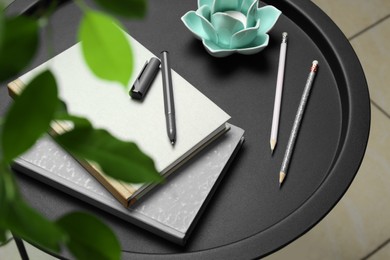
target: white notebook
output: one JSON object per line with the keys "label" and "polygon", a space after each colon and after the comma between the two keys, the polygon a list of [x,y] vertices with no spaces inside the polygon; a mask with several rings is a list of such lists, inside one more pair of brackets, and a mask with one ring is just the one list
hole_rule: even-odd
{"label": "white notebook", "polygon": [[[128,36],[133,50],[134,62],[134,69],[127,90],[118,84],[98,79],[90,71],[85,64],[82,56],[80,42],[24,75],[9,85],[10,90],[25,85],[36,75],[48,67],[56,77],[61,99],[65,101],[71,114],[87,117],[96,128],[104,128],[120,139],[134,142],[147,154],[154,160],[157,170],[164,176],[169,174],[179,165],[218,136],[227,130],[226,122],[231,117],[172,69],[172,77],[176,116],[177,138],[174,146],[170,143],[166,130],[161,72],[158,73],[144,100],[140,102],[131,99],[128,92],[146,61],[155,56],[142,45],[130,36]],[[98,180],[121,201],[123,205],[128,206],[150,189],[151,185],[131,185],[120,183],[104,178]],[[94,170],[88,169],[94,176],[100,178]]]}

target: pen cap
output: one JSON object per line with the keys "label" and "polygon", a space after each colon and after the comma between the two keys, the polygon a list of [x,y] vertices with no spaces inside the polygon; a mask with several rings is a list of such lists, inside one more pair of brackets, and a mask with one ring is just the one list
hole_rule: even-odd
{"label": "pen cap", "polygon": [[146,62],[140,73],[137,78],[132,87],[129,93],[132,98],[135,99],[141,100],[145,97],[148,90],[156,76],[159,70],[160,62],[160,60],[154,57],[152,57],[149,62]]}

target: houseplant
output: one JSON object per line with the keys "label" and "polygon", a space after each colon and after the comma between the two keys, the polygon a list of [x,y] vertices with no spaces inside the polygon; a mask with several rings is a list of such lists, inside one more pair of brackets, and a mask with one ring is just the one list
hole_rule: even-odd
{"label": "houseplant", "polygon": [[[59,99],[55,78],[50,71],[44,71],[29,83],[11,105],[0,122],[0,244],[6,242],[6,235],[9,230],[15,235],[56,254],[65,245],[77,259],[120,259],[120,245],[112,231],[103,223],[94,216],[81,212],[72,212],[53,221],[47,219],[30,207],[22,198],[10,167],[12,160],[26,151],[48,130],[52,120],[69,121],[73,123],[73,129],[54,138],[59,144],[74,154],[96,162],[112,177],[128,182],[133,182],[136,174],[132,169],[132,164],[137,164],[137,168],[142,168],[141,180],[137,174],[137,179],[142,182],[151,181],[160,181],[161,178],[149,157],[149,163],[139,163],[138,158],[148,157],[132,143],[119,140],[103,129],[95,129],[87,119],[72,115],[67,112],[66,104]],[[132,57],[131,48],[118,22],[108,13],[131,18],[140,18],[145,14],[146,4],[144,0],[93,0],[105,12],[92,10],[83,1],[75,0],[83,14],[79,27],[78,37],[82,44],[83,55],[88,66],[97,77],[107,80],[116,81],[126,87],[132,72]],[[38,32],[43,29],[53,10],[64,1],[43,1],[45,8],[39,10],[39,16],[36,12],[30,17],[19,16],[6,18],[1,10],[0,16],[0,82],[9,82],[28,65],[33,58],[39,43]],[[104,155],[114,152],[117,156],[112,160]],[[126,66],[126,70],[108,69]],[[73,139],[85,140],[74,145]],[[102,61],[106,64],[110,62],[111,66],[103,66]],[[93,47],[99,44],[99,50]],[[110,47],[114,41],[115,48]],[[133,154],[131,158],[126,155]],[[124,164],[123,168],[117,167]]]}

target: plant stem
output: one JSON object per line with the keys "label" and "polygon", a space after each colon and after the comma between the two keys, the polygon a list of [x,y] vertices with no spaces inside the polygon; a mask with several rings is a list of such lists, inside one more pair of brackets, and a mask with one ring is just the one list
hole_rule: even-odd
{"label": "plant stem", "polygon": [[53,57],[55,52],[54,51],[53,34],[53,29],[51,24],[50,23],[47,18],[44,19],[47,19],[46,22],[47,26],[46,27],[47,30],[45,31],[47,32],[46,37],[45,37],[48,44],[47,49],[47,51],[49,59]]}

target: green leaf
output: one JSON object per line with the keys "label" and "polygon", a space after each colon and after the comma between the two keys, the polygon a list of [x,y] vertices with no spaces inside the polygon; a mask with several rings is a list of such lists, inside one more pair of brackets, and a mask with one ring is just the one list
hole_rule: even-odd
{"label": "green leaf", "polygon": [[5,245],[12,239],[8,239],[7,236],[7,231],[4,229],[0,228],[0,247]]}
{"label": "green leaf", "polygon": [[3,7],[0,3],[0,10],[1,8],[0,13],[0,56],[1,58],[1,53],[3,52],[2,48],[4,35],[3,36],[4,32],[4,18],[2,9]]}
{"label": "green leaf", "polygon": [[20,197],[15,183],[12,174],[9,169],[2,167],[0,174],[0,204],[1,208],[0,221],[0,230],[9,230],[14,234],[23,239],[30,241],[55,252],[59,252],[61,242],[65,241],[65,237],[62,231],[56,225],[45,218],[25,203]]}
{"label": "green leaf", "polygon": [[55,116],[55,120],[60,122],[63,121],[69,121],[73,123],[74,127],[79,128],[92,128],[92,124],[90,123],[88,119],[81,117],[67,114],[63,113],[64,114],[56,114]]}
{"label": "green leaf", "polygon": [[60,99],[59,101],[59,105],[56,111],[56,114],[59,115],[63,114],[67,114],[67,106],[65,102]]}
{"label": "green leaf", "polygon": [[0,180],[0,205],[4,206],[4,210],[2,207],[2,210],[5,214],[7,211],[7,201],[11,201],[17,198],[17,197],[19,193],[12,173],[10,169],[10,166],[2,163],[1,165],[0,163],[0,175],[1,173]]}
{"label": "green leaf", "polygon": [[42,134],[48,130],[51,121],[58,106],[59,102],[56,84],[54,77],[50,71],[45,71],[39,75],[28,84],[20,96],[17,97],[5,116],[5,120],[0,138],[5,163],[10,163],[12,159],[29,149]]}
{"label": "green leaf", "polygon": [[99,5],[104,8],[105,11],[108,11],[113,13],[114,14],[119,15],[130,18],[140,18],[144,17],[147,8],[147,4],[145,0],[95,0],[95,2]]}
{"label": "green leaf", "polygon": [[1,116],[0,119],[0,175],[1,173],[1,169],[2,171],[1,166],[2,168],[5,163],[3,160],[3,153],[2,148],[3,150],[2,146],[3,147],[1,138],[2,134],[2,126],[4,122],[4,120]]}
{"label": "green leaf", "polygon": [[8,209],[7,206],[6,192],[5,183],[5,178],[7,173],[5,172],[3,167],[1,167],[0,170],[0,207],[1,211],[0,218],[0,230],[3,222],[3,219]]}
{"label": "green leaf", "polygon": [[1,82],[17,75],[21,70],[27,66],[32,59],[36,51],[38,44],[38,23],[33,19],[21,16],[6,19],[4,24],[2,45],[0,53],[0,82]]}
{"label": "green leaf", "polygon": [[20,199],[8,202],[8,210],[6,215],[0,228],[7,228],[19,237],[27,241],[33,242],[38,245],[55,252],[59,252],[61,243],[65,241],[66,237],[60,228],[58,228],[56,224],[48,220],[26,204],[25,202]]}
{"label": "green leaf", "polygon": [[81,42],[83,54],[87,64],[95,75],[100,78],[111,81],[115,81],[120,83],[125,87],[127,87],[133,68],[133,57],[129,41],[128,40],[124,33],[111,17],[94,11],[86,11],[79,28],[79,38]]}
{"label": "green leaf", "polygon": [[10,241],[12,241],[13,238],[12,237],[8,231],[7,229],[4,229],[0,227],[0,247],[7,245]]}
{"label": "green leaf", "polygon": [[62,135],[55,137],[56,141],[71,153],[77,157],[97,162],[104,172],[106,174],[110,176],[127,182],[138,183],[161,181],[162,178],[155,168],[153,160],[142,152],[133,142],[125,142],[117,139],[105,130],[99,129],[95,129],[86,126],[73,129],[73,130]]}
{"label": "green leaf", "polygon": [[64,216],[57,221],[58,225],[68,234],[69,239],[67,242],[67,246],[77,259],[120,259],[121,253],[120,244],[115,235],[108,227],[94,216],[79,212],[74,212]]}
{"label": "green leaf", "polygon": [[14,234],[21,238],[35,243],[54,252],[59,252],[61,243],[65,241],[66,237],[62,231],[53,223],[46,219],[33,209],[26,204],[20,197],[19,193],[12,174],[9,169],[5,167],[0,167],[0,206],[1,210],[0,219],[0,240],[3,240],[4,232],[9,229]]}

